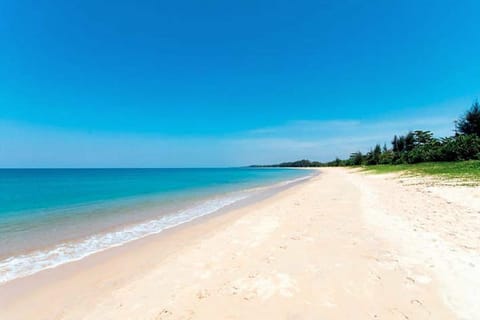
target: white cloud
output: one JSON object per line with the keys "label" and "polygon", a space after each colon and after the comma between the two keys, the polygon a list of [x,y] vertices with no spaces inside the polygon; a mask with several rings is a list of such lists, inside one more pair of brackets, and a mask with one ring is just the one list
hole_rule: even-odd
{"label": "white cloud", "polygon": [[227,137],[182,137],[107,133],[75,131],[14,123],[0,122],[0,167],[163,167],[220,166],[234,166],[283,162],[305,158],[314,160],[327,161],[337,157],[346,157],[353,151],[366,151],[376,143],[389,143],[394,134],[400,134],[417,129],[428,129],[441,136],[450,135],[453,127],[453,118],[446,116],[376,121],[345,120],[331,121],[302,120],[289,122],[284,125],[274,127],[260,128]]}

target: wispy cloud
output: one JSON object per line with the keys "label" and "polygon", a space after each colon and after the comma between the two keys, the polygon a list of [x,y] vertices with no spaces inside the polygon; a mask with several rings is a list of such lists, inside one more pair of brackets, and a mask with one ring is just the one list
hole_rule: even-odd
{"label": "wispy cloud", "polygon": [[271,127],[259,128],[245,132],[248,136],[257,137],[273,136],[280,137],[307,137],[311,136],[320,137],[322,136],[327,137],[331,136],[354,135],[382,131],[390,131],[395,130],[396,134],[404,131],[421,129],[434,131],[439,135],[449,134],[449,130],[453,129],[453,119],[447,116],[443,117],[438,116],[434,117],[411,119],[385,120],[376,121],[346,120],[316,121],[312,120],[301,120],[289,122],[282,125]]}
{"label": "wispy cloud", "polygon": [[304,158],[326,161],[337,157],[347,157],[351,152],[358,151],[366,152],[377,143],[389,145],[394,134],[403,134],[411,130],[431,130],[438,136],[451,135],[453,130],[453,118],[448,116],[432,117],[375,121],[347,120],[321,121],[304,120],[289,122],[281,126],[262,128],[246,132],[245,137],[233,142],[243,145],[243,149],[246,154],[254,151],[255,156],[265,162],[283,161]]}
{"label": "wispy cloud", "polygon": [[262,128],[239,133],[234,136],[220,137],[181,137],[157,135],[115,134],[111,133],[76,131],[15,123],[0,122],[0,167],[145,167],[234,166],[280,162],[305,158],[323,161],[330,160],[337,156],[344,157],[357,150],[366,151],[376,143],[389,143],[393,135],[417,129],[428,129],[440,136],[450,135],[453,127],[453,121],[451,117],[438,116],[425,118],[388,120],[380,121],[340,120],[329,121],[301,120],[289,122],[279,126]]}

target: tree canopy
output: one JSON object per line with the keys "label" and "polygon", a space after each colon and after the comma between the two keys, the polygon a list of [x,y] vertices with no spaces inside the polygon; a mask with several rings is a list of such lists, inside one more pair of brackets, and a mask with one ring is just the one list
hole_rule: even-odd
{"label": "tree canopy", "polygon": [[466,112],[464,116],[459,119],[456,123],[456,128],[458,133],[467,135],[472,134],[480,136],[480,105],[478,101],[475,101],[470,109]]}

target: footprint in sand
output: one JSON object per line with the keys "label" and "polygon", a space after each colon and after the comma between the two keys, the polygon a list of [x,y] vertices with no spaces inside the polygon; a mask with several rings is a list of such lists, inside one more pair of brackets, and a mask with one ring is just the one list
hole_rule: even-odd
{"label": "footprint in sand", "polygon": [[210,296],[210,294],[208,290],[204,289],[197,291],[197,299],[202,300]]}
{"label": "footprint in sand", "polygon": [[164,310],[160,311],[155,318],[157,320],[161,320],[171,318],[172,315],[173,317],[173,313],[170,311],[166,309],[162,309]]}

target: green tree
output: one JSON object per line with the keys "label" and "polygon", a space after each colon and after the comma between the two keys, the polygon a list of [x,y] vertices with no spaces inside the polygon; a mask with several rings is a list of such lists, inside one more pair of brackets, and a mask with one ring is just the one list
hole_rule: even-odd
{"label": "green tree", "polygon": [[468,135],[458,135],[453,137],[449,137],[442,139],[441,147],[439,149],[439,161],[455,161],[476,159],[480,159],[480,137],[473,134]]}
{"label": "green tree", "polygon": [[394,154],[392,150],[388,150],[384,152],[382,152],[380,159],[379,164],[393,164]]}
{"label": "green tree", "polygon": [[410,131],[410,133],[409,131],[405,137],[405,148],[404,148],[406,152],[413,150],[413,149],[415,146],[416,141],[415,139],[415,135],[414,133]]}
{"label": "green tree", "polygon": [[378,144],[377,144],[374,149],[373,152],[373,157],[376,164],[378,164],[380,161],[380,159],[382,151],[381,146]]}
{"label": "green tree", "polygon": [[380,159],[382,152],[381,146],[378,143],[371,151],[367,153],[366,157],[366,161],[368,165],[375,165],[380,163]]}
{"label": "green tree", "polygon": [[456,123],[456,128],[459,133],[467,135],[472,134],[480,136],[480,105],[478,101],[476,101],[472,105],[470,109],[466,112],[464,116],[459,119]]}
{"label": "green tree", "polygon": [[428,144],[434,142],[435,138],[434,140],[433,134],[431,131],[427,131],[417,130],[413,132],[414,142],[414,144],[415,146]]}
{"label": "green tree", "polygon": [[361,165],[363,162],[363,156],[361,152],[359,151],[354,153],[353,153],[350,155],[349,162],[350,165]]}
{"label": "green tree", "polygon": [[399,148],[398,140],[397,135],[395,135],[391,143],[392,143],[392,150],[395,154],[396,153],[400,151]]}
{"label": "green tree", "polygon": [[398,152],[403,152],[405,149],[406,144],[405,137],[406,136],[399,136],[397,142]]}

